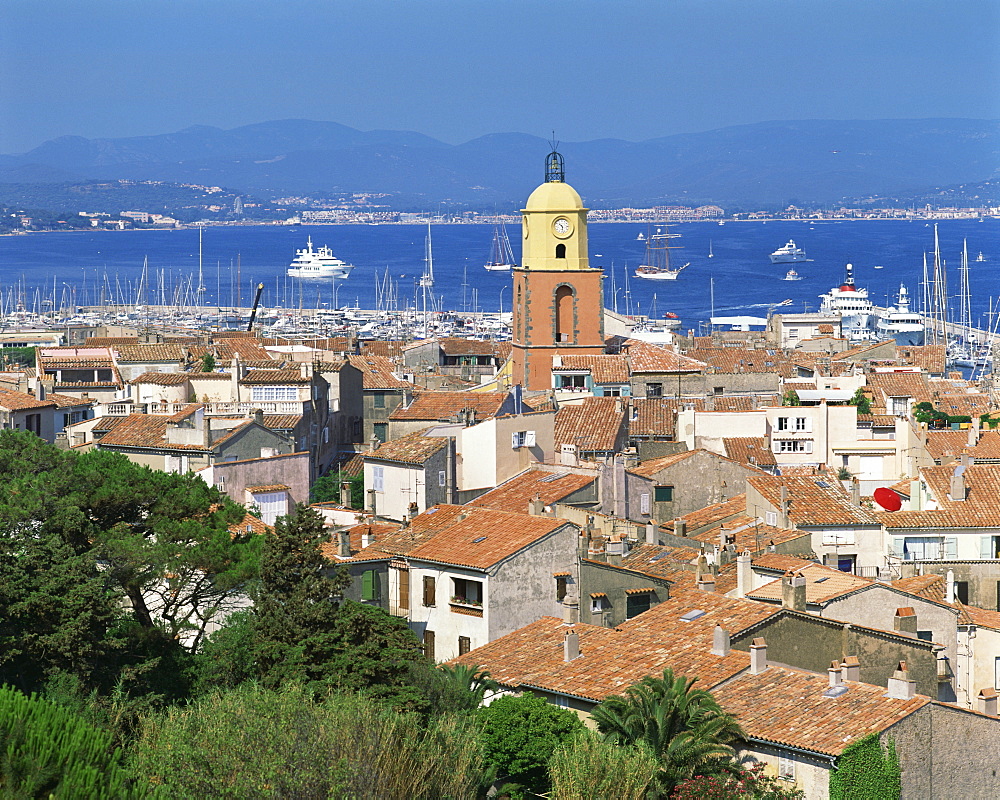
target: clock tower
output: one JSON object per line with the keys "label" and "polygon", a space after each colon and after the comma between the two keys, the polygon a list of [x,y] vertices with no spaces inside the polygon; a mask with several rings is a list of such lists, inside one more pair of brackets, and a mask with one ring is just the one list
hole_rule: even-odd
{"label": "clock tower", "polygon": [[546,157],[545,182],[532,192],[522,213],[522,257],[520,267],[513,270],[512,382],[530,390],[552,389],[551,371],[555,355],[595,355],[604,353],[603,308],[603,271],[589,267],[587,236],[587,212],[578,193],[565,180],[563,156],[554,151]]}

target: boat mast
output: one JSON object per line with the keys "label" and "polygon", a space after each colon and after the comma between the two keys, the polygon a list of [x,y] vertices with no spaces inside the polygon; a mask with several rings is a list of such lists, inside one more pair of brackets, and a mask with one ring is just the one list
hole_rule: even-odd
{"label": "boat mast", "polygon": [[428,221],[428,228],[426,240],[426,265],[424,273],[421,277],[419,284],[422,290],[423,314],[423,338],[428,339],[428,311],[427,306],[428,290],[434,287],[433,262],[431,232],[431,223]]}
{"label": "boat mast", "polygon": [[203,305],[204,296],[207,290],[204,284],[203,275],[203,249],[202,244],[203,226],[199,226],[199,263],[198,280],[196,306],[199,308]]}

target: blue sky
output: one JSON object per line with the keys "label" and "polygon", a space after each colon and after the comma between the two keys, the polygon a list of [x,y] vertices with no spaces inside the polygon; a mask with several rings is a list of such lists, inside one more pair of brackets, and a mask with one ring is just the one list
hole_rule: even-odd
{"label": "blue sky", "polygon": [[768,120],[951,117],[1000,119],[1000,0],[606,0],[492,0],[71,0],[4,0],[0,7],[0,153],[23,152],[55,136],[114,137],[166,133],[201,123],[226,128],[274,119],[299,118],[334,121],[360,129],[409,129],[455,144],[488,133],[517,131],[575,141],[609,137],[633,140]]}

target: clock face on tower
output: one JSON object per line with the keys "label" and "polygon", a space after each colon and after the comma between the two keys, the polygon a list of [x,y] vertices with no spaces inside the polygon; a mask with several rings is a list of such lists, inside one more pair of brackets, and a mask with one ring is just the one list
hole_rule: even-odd
{"label": "clock face on tower", "polygon": [[571,233],[572,229],[570,221],[564,217],[559,217],[553,223],[553,229],[555,234],[560,237],[566,237]]}

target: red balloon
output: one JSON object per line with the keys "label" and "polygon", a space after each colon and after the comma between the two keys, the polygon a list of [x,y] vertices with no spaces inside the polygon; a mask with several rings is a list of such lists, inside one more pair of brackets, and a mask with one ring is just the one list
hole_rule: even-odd
{"label": "red balloon", "polygon": [[883,487],[875,490],[873,497],[876,503],[886,510],[891,512],[900,510],[902,504],[902,500],[899,494],[893,490],[888,488]]}

